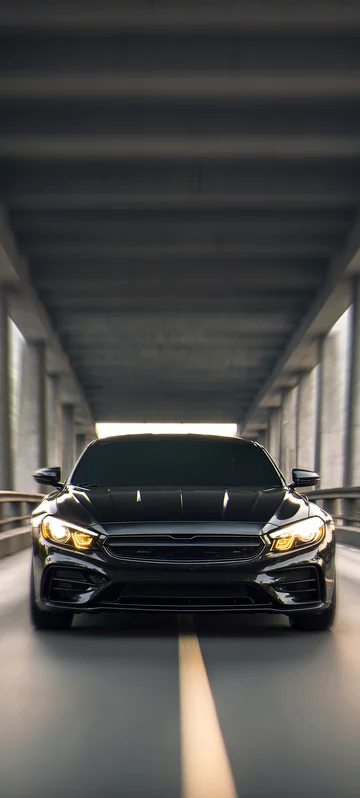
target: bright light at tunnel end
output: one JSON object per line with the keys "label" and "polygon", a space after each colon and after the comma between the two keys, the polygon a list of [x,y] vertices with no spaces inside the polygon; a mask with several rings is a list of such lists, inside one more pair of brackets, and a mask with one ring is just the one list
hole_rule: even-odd
{"label": "bright light at tunnel end", "polygon": [[97,423],[96,428],[98,437],[101,438],[111,436],[147,433],[154,434],[206,434],[232,437],[236,437],[236,424],[197,424],[175,423]]}

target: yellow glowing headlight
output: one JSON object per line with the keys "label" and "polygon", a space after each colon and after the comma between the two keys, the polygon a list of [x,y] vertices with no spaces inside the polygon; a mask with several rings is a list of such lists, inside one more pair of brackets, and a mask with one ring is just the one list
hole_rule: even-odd
{"label": "yellow glowing headlight", "polygon": [[44,538],[58,544],[74,546],[77,550],[88,550],[92,548],[98,536],[97,534],[68,523],[61,519],[55,517],[47,516],[42,520],[41,527],[41,531]]}
{"label": "yellow glowing headlight", "polygon": [[325,524],[323,520],[317,517],[313,517],[286,526],[268,534],[271,541],[271,551],[284,552],[297,548],[310,545],[319,542],[324,537],[325,531]]}
{"label": "yellow glowing headlight", "polygon": [[72,533],[72,537],[74,544],[77,549],[88,549],[93,544],[94,540],[94,536],[88,533],[76,531]]}

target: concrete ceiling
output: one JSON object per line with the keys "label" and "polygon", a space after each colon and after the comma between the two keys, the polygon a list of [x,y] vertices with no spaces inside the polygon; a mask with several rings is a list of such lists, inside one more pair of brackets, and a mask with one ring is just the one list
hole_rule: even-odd
{"label": "concrete ceiling", "polygon": [[75,3],[16,2],[0,4],[0,201],[5,204],[19,249],[28,261],[30,278],[53,323],[97,421],[243,421],[257,406],[300,340],[343,277],[350,258],[344,257],[356,228],[360,186],[360,3],[304,2],[296,8],[287,2],[181,2]]}

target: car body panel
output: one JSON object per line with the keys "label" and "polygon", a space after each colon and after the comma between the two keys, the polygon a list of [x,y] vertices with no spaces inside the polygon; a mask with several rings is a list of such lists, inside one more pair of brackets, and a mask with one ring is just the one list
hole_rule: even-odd
{"label": "car body panel", "polygon": [[[285,484],[277,488],[262,489],[254,488],[195,487],[191,488],[138,486],[133,488],[79,488],[69,482],[63,488],[48,495],[32,515],[33,537],[34,594],[37,605],[47,611],[71,608],[73,612],[103,612],[107,610],[175,611],[290,612],[318,610],[327,607],[331,601],[335,582],[335,541],[331,517],[315,504]],[[116,536],[121,539],[156,535],[158,541],[182,541],[191,550],[191,540],[201,541],[211,535],[220,546],[224,538],[234,536],[240,549],[242,540],[259,542],[259,553],[246,559],[231,558],[226,561],[155,561],[144,554],[141,559],[114,555],[109,546]],[[326,533],[320,543],[283,553],[270,552],[269,532],[315,515],[324,521]],[[48,514],[95,531],[100,535],[92,552],[78,551],[45,540],[41,532],[41,521]],[[64,574],[75,573],[90,580],[90,586],[72,597],[71,604],[53,599],[48,580],[62,568]],[[316,601],[298,605],[291,594],[279,588],[289,574],[298,575],[305,567],[318,582]],[[145,586],[150,595],[157,593],[147,604],[118,599],[105,605],[100,596],[108,595],[111,586],[131,586],[134,591]],[[242,587],[248,592],[253,603],[242,605]],[[211,587],[214,603],[207,597],[203,606],[201,596]],[[199,601],[185,598],[192,589],[199,592]],[[166,597],[170,584],[175,595],[166,606]],[[254,597],[250,590],[259,589],[265,599],[263,604],[259,593]],[[162,606],[160,593],[163,588],[165,598]],[[217,591],[222,597],[217,603]],[[177,589],[180,597],[177,603]]]}

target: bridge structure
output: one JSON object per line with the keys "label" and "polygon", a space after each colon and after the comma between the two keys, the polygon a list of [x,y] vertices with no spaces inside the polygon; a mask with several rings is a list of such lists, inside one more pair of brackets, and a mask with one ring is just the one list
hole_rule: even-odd
{"label": "bridge structure", "polygon": [[[61,798],[65,795],[206,798],[317,796],[353,798],[360,780],[360,618],[360,0],[47,0],[0,0],[0,629],[1,795],[22,798]],[[72,629],[61,633],[34,631],[29,619],[30,513],[42,498],[31,474],[39,467],[61,465],[65,479],[78,455],[103,422],[233,423],[238,435],[256,440],[268,449],[290,483],[293,466],[318,470],[322,480],[311,496],[335,517],[336,529],[336,577],[340,601],[333,631],[319,634],[292,631],[286,617],[227,613],[77,615]],[[314,585],[314,571],[302,570],[297,551],[291,577]],[[149,578],[165,582],[159,565]],[[218,570],[210,563],[209,589]]]}
{"label": "bridge structure", "polygon": [[0,5],[0,488],[28,492],[35,488],[30,475],[34,467],[61,462],[67,473],[77,453],[95,434],[95,422],[236,422],[240,434],[264,442],[290,479],[293,464],[320,469],[323,488],[360,485],[360,223],[359,214],[360,180],[360,8],[358,2],[253,2],[169,2],[81,3],[13,2]]}

